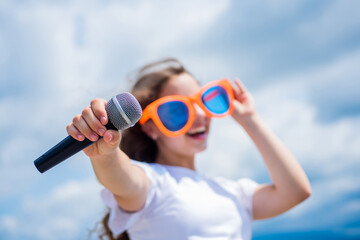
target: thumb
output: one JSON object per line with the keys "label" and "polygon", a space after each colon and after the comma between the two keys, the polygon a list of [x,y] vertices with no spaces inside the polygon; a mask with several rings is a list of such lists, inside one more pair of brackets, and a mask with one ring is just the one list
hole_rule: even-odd
{"label": "thumb", "polygon": [[120,145],[121,135],[120,131],[114,130],[109,130],[105,132],[103,136],[105,142],[109,145],[114,146],[114,147]]}
{"label": "thumb", "polygon": [[120,131],[112,130],[108,130],[104,133],[102,141],[99,141],[98,144],[98,151],[101,153],[106,153],[110,152],[119,147],[121,139],[121,135]]}

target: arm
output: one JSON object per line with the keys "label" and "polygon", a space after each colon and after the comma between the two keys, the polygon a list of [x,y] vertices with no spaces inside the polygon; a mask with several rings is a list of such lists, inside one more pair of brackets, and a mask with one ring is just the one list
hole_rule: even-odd
{"label": "arm", "polygon": [[[91,106],[84,109],[82,113],[74,117],[73,122],[67,126],[67,130],[70,136],[80,141],[86,138],[96,142],[85,149],[84,152],[90,159],[95,173],[100,183],[102,184],[113,193],[120,207],[128,211],[135,211],[139,210],[144,206],[149,188],[150,182],[143,170],[140,168],[131,164],[130,160],[126,154],[120,150],[119,146],[121,138],[120,131],[108,130],[104,127],[108,121],[105,107],[106,101],[101,99],[96,99],[91,102]],[[97,141],[100,135],[104,138]]]}
{"label": "arm", "polygon": [[260,219],[272,217],[282,213],[288,210],[301,202],[310,196],[311,190],[309,180],[301,167],[286,147],[280,140],[263,122],[256,112],[252,97],[240,81],[237,80],[234,88],[235,100],[235,108],[233,116],[236,121],[243,127],[255,144],[263,158],[273,182],[271,185],[261,185],[255,192],[253,198],[253,215],[254,219]]}

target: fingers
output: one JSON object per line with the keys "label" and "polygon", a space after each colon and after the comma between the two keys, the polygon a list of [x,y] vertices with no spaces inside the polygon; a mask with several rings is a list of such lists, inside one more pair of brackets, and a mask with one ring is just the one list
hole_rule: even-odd
{"label": "fingers", "polygon": [[[106,154],[113,151],[119,147],[121,138],[121,134],[119,131],[113,130],[109,130],[105,132],[102,140],[101,141],[97,141],[94,145],[97,146],[96,151],[96,153],[101,155]],[[91,151],[95,150],[93,149],[85,149],[85,153],[89,156],[94,154]]]}
{"label": "fingers", "polygon": [[237,78],[235,78],[235,84],[237,87],[238,92],[239,94],[246,93],[247,91],[247,90],[244,84]]}
{"label": "fingers", "polygon": [[120,131],[113,130],[110,130],[106,131],[103,137],[105,142],[109,144],[110,145],[115,146],[119,146],[121,137],[121,135]]}
{"label": "fingers", "polygon": [[247,91],[245,87],[242,83],[238,78],[235,78],[235,85],[233,87],[234,95],[235,99],[240,100],[238,101],[242,101],[246,96]]}
{"label": "fingers", "polygon": [[74,125],[74,124],[70,123],[72,124],[67,125],[66,129],[67,129],[68,134],[75,139],[79,141],[83,141],[85,138],[83,134],[81,134],[81,133]]}
{"label": "fingers", "polygon": [[87,107],[83,110],[81,114],[75,116],[72,123],[67,126],[67,130],[70,136],[71,136],[77,140],[81,141],[85,139],[85,137],[92,141],[97,141],[99,138],[99,136],[103,136],[106,131],[106,129],[104,125],[108,122],[107,117],[106,111],[105,109],[106,101],[101,99],[95,99],[91,102],[91,106]]}
{"label": "fingers", "polygon": [[98,136],[96,132],[94,132],[86,121],[83,115],[83,114],[79,115],[76,115],[73,120],[73,126],[85,137],[92,141],[94,141],[98,140]]}
{"label": "fingers", "polygon": [[95,99],[91,101],[91,109],[92,109],[94,114],[101,123],[102,125],[106,125],[108,122],[107,114],[106,111],[105,107],[106,105],[106,101],[103,99]]}
{"label": "fingers", "polygon": [[235,79],[235,84],[236,85],[232,84],[233,86],[233,90],[235,98],[237,98],[241,95],[241,91],[236,81],[238,79]]}
{"label": "fingers", "polygon": [[[102,123],[101,122],[101,118],[103,117],[98,118],[95,114],[96,109],[93,108],[93,105],[92,107],[88,107],[84,109],[82,113],[82,117],[93,132],[93,133],[101,136],[105,133],[106,129]],[[97,111],[101,111],[101,108],[100,110]]]}
{"label": "fingers", "polygon": [[77,124],[78,127],[76,127],[74,123],[70,124],[67,126],[67,130],[68,134],[78,141],[82,141],[86,138],[90,139],[92,141],[97,141],[98,139],[98,135],[95,133],[91,131],[88,131],[89,128],[85,126],[87,125],[82,121],[80,120]]}

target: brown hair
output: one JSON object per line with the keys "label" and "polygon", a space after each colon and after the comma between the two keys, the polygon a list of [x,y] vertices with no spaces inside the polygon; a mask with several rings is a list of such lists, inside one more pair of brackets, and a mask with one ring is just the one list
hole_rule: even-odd
{"label": "brown hair", "polygon": [[[190,74],[178,60],[173,58],[168,58],[163,60],[151,63],[138,70],[135,76],[135,83],[131,91],[138,101],[143,109],[152,102],[158,99],[160,93],[164,86],[169,80],[171,77],[186,73]],[[123,151],[132,159],[143,162],[148,162],[150,163],[155,161],[157,154],[157,147],[156,142],[146,135],[141,129],[139,123],[136,123],[134,127],[126,129],[122,133],[122,138],[120,148]],[[103,239],[116,240],[128,240],[129,238],[126,231],[115,238],[114,237],[108,225],[109,217],[109,211],[101,221],[102,227],[102,231],[99,235],[99,239]]]}

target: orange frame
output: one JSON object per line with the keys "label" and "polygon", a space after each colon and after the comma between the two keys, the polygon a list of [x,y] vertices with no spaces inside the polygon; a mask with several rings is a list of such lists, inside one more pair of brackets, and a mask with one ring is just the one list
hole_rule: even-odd
{"label": "orange frame", "polygon": [[[159,130],[168,136],[173,137],[179,136],[186,133],[190,129],[195,117],[195,111],[193,103],[195,103],[205,112],[206,116],[211,117],[224,117],[232,114],[233,110],[233,105],[232,103],[234,98],[232,85],[228,79],[224,79],[220,80],[214,81],[203,86],[200,91],[193,95],[193,96],[173,95],[163,97],[156,100],[147,106],[143,111],[142,117],[140,118],[139,123],[142,125],[151,118]],[[161,121],[157,113],[157,108],[162,104],[171,101],[179,101],[184,103],[187,107],[189,111],[189,118],[187,122],[184,127],[177,131],[171,131],[166,128]],[[220,86],[224,88],[227,93],[229,97],[229,107],[228,111],[222,114],[217,114],[213,113],[206,108],[201,99],[201,96],[210,88],[215,86]]]}

